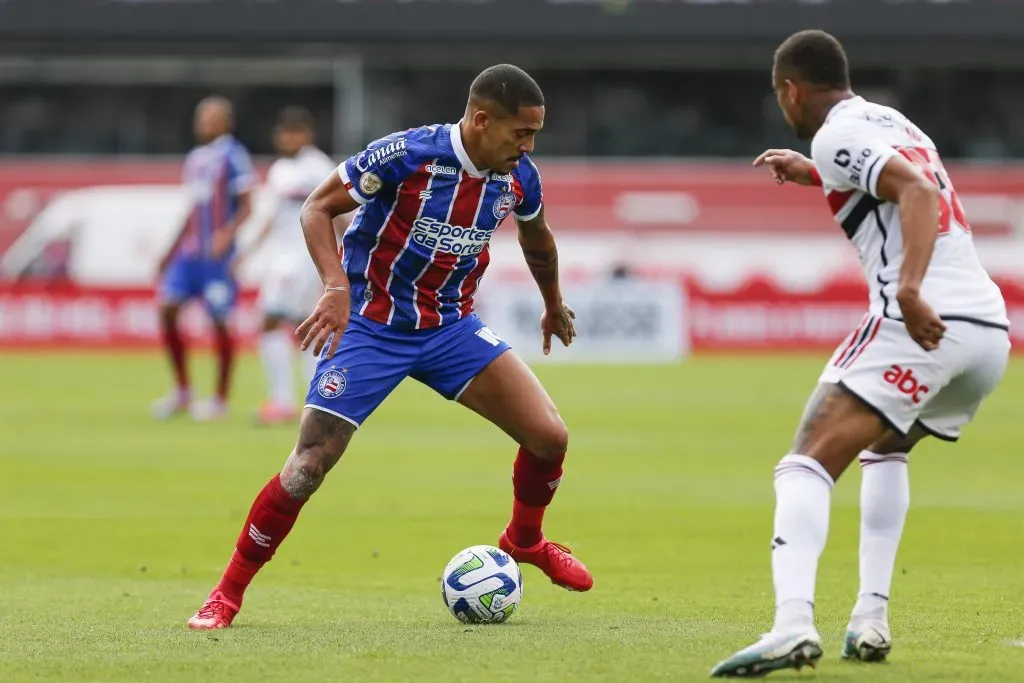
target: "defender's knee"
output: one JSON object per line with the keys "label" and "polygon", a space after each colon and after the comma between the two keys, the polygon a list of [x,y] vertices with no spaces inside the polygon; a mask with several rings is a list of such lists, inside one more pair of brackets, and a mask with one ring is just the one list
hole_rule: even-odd
{"label": "defender's knee", "polygon": [[530,435],[529,442],[522,445],[529,451],[541,460],[556,460],[563,456],[568,449],[569,437],[568,430],[564,422],[556,412]]}

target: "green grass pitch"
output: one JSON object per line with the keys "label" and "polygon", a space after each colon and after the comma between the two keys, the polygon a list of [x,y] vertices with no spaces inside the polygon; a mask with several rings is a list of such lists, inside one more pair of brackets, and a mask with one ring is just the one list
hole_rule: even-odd
{"label": "green grass pitch", "polygon": [[[712,665],[771,626],[769,547],[773,508],[772,467],[786,451],[801,408],[827,354],[810,357],[703,357],[672,367],[540,367],[538,371],[570,426],[572,445],[562,486],[546,521],[549,536],[572,545],[596,576],[595,590],[579,595],[556,589],[532,567],[524,567],[525,595],[521,609],[506,626],[465,627],[443,608],[437,577],[453,553],[468,545],[495,542],[510,510],[513,443],[481,419],[409,382],[360,430],[347,455],[303,513],[294,532],[252,588],[235,628],[211,634],[189,632],[184,625],[219,575],[251,500],[291,449],[295,428],[257,428],[249,417],[262,397],[262,378],[253,358],[241,362],[231,420],[221,424],[157,423],[148,418],[148,402],[166,388],[167,369],[156,355],[4,354],[0,367],[0,681],[233,681],[624,681],[704,681]],[[841,637],[857,588],[858,472],[853,470],[837,485],[830,539],[819,573],[818,618],[827,654],[816,672],[776,674],[772,678],[829,681],[1024,681],[1024,576],[1024,472],[1022,468],[1024,364],[1015,362],[1004,383],[958,446],[927,442],[912,458],[912,508],[898,563],[891,610],[895,645],[890,664],[868,665],[840,662]],[[212,383],[208,360],[193,367],[202,387]]]}

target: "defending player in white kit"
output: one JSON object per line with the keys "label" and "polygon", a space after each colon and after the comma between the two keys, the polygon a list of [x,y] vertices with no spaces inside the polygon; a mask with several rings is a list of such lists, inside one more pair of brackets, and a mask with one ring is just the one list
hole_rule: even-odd
{"label": "defending player in white kit", "polygon": [[1010,347],[1005,303],[999,290],[979,264],[964,211],[932,141],[898,111],[857,98],[850,89],[846,55],[837,40],[822,31],[803,31],[788,38],[776,51],[772,82],[785,117],[801,139],[812,139],[810,160],[791,150],[768,150],[753,163],[767,166],[777,181],[822,186],[833,214],[858,251],[870,288],[870,309],[858,328],[835,350],[807,406],[792,447],[775,469],[776,508],[772,548],[772,563],[776,601],[775,625],[760,641],[716,665],[711,675],[721,677],[758,677],[775,670],[815,664],[823,653],[813,614],[817,564],[827,538],[831,490],[837,477],[859,456],[863,470],[861,500],[860,589],[847,632],[842,656],[866,660],[884,660],[891,648],[887,609],[895,558],[909,504],[908,453],[919,440],[930,435],[954,442],[1004,374]]}
{"label": "defending player in white kit", "polygon": [[[252,248],[264,247],[270,255],[266,271],[261,275],[258,304],[264,317],[259,345],[260,357],[266,374],[269,394],[258,415],[258,420],[266,425],[292,421],[298,416],[292,359],[298,347],[293,330],[314,308],[322,292],[322,283],[306,247],[299,220],[299,214],[304,200],[337,165],[326,154],[313,145],[313,119],[305,109],[290,106],[280,113],[274,141],[279,157],[270,168],[261,198],[261,213],[270,214]],[[304,379],[308,381],[315,369],[317,358],[311,354],[305,354]]]}

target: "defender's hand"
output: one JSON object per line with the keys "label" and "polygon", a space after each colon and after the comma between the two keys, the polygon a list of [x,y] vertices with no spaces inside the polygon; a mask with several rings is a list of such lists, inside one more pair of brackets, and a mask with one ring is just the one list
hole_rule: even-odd
{"label": "defender's hand", "polygon": [[810,186],[816,184],[813,172],[815,168],[813,162],[799,153],[791,150],[779,149],[769,149],[756,158],[753,163],[754,167],[767,166],[773,178],[779,184],[789,181],[801,185]]}
{"label": "defender's hand", "polygon": [[912,339],[928,352],[937,349],[947,327],[929,305],[918,294],[901,294],[897,293],[897,300],[900,306],[906,328]]}
{"label": "defender's hand", "polygon": [[543,355],[549,355],[551,348],[551,338],[555,335],[567,348],[576,336],[576,332],[573,321],[576,317],[574,311],[565,304],[561,304],[559,308],[552,310],[547,310],[542,314],[540,322],[543,339]]}
{"label": "defender's hand", "polygon": [[305,352],[312,344],[314,353],[319,356],[328,340],[333,336],[327,357],[331,359],[336,351],[350,318],[351,310],[350,293],[347,289],[343,291],[333,290],[325,291],[312,313],[296,330],[296,336],[302,339],[301,348]]}

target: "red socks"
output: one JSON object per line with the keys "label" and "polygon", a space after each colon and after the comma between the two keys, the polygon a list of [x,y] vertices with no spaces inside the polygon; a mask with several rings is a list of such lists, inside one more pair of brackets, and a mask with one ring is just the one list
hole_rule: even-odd
{"label": "red socks", "polygon": [[[227,600],[240,608],[245,590],[261,567],[269,561],[292,528],[305,501],[292,498],[282,487],[279,475],[275,475],[256,497],[236,543],[236,549],[214,592],[221,592]],[[507,530],[509,538],[519,548],[530,548],[543,539],[541,528],[545,509],[553,498],[561,477],[564,454],[553,460],[542,460],[521,447],[515,460],[513,473],[514,503],[512,517]]]}
{"label": "red socks", "polygon": [[186,360],[186,349],[176,320],[171,321],[164,319],[162,325],[163,341],[171,362],[178,389],[183,392],[189,389],[189,381]]}
{"label": "red socks", "polygon": [[565,457],[564,453],[554,460],[542,460],[521,447],[515,460],[513,475],[514,501],[512,517],[508,527],[508,535],[513,544],[521,548],[529,548],[540,542],[543,537],[541,529],[545,510],[553,498],[562,474],[562,464]]}
{"label": "red socks", "polygon": [[228,395],[234,355],[234,341],[230,331],[226,325],[215,325],[214,330],[216,349],[218,357],[218,377],[216,394],[219,399],[226,402]]}
{"label": "red socks", "polygon": [[292,528],[305,501],[292,498],[282,487],[279,475],[275,475],[256,497],[236,544],[236,549],[220,581],[214,590],[220,592],[237,607],[241,605],[244,592],[255,575],[264,564],[269,561]]}
{"label": "red socks", "polygon": [[[180,331],[177,320],[170,321],[164,320],[162,326],[163,341],[171,362],[178,389],[182,391],[187,391],[190,385],[188,376],[185,344]],[[234,356],[234,342],[229,329],[225,326],[214,326],[214,335],[219,364],[218,378],[216,394],[219,399],[226,401],[228,393]]]}

